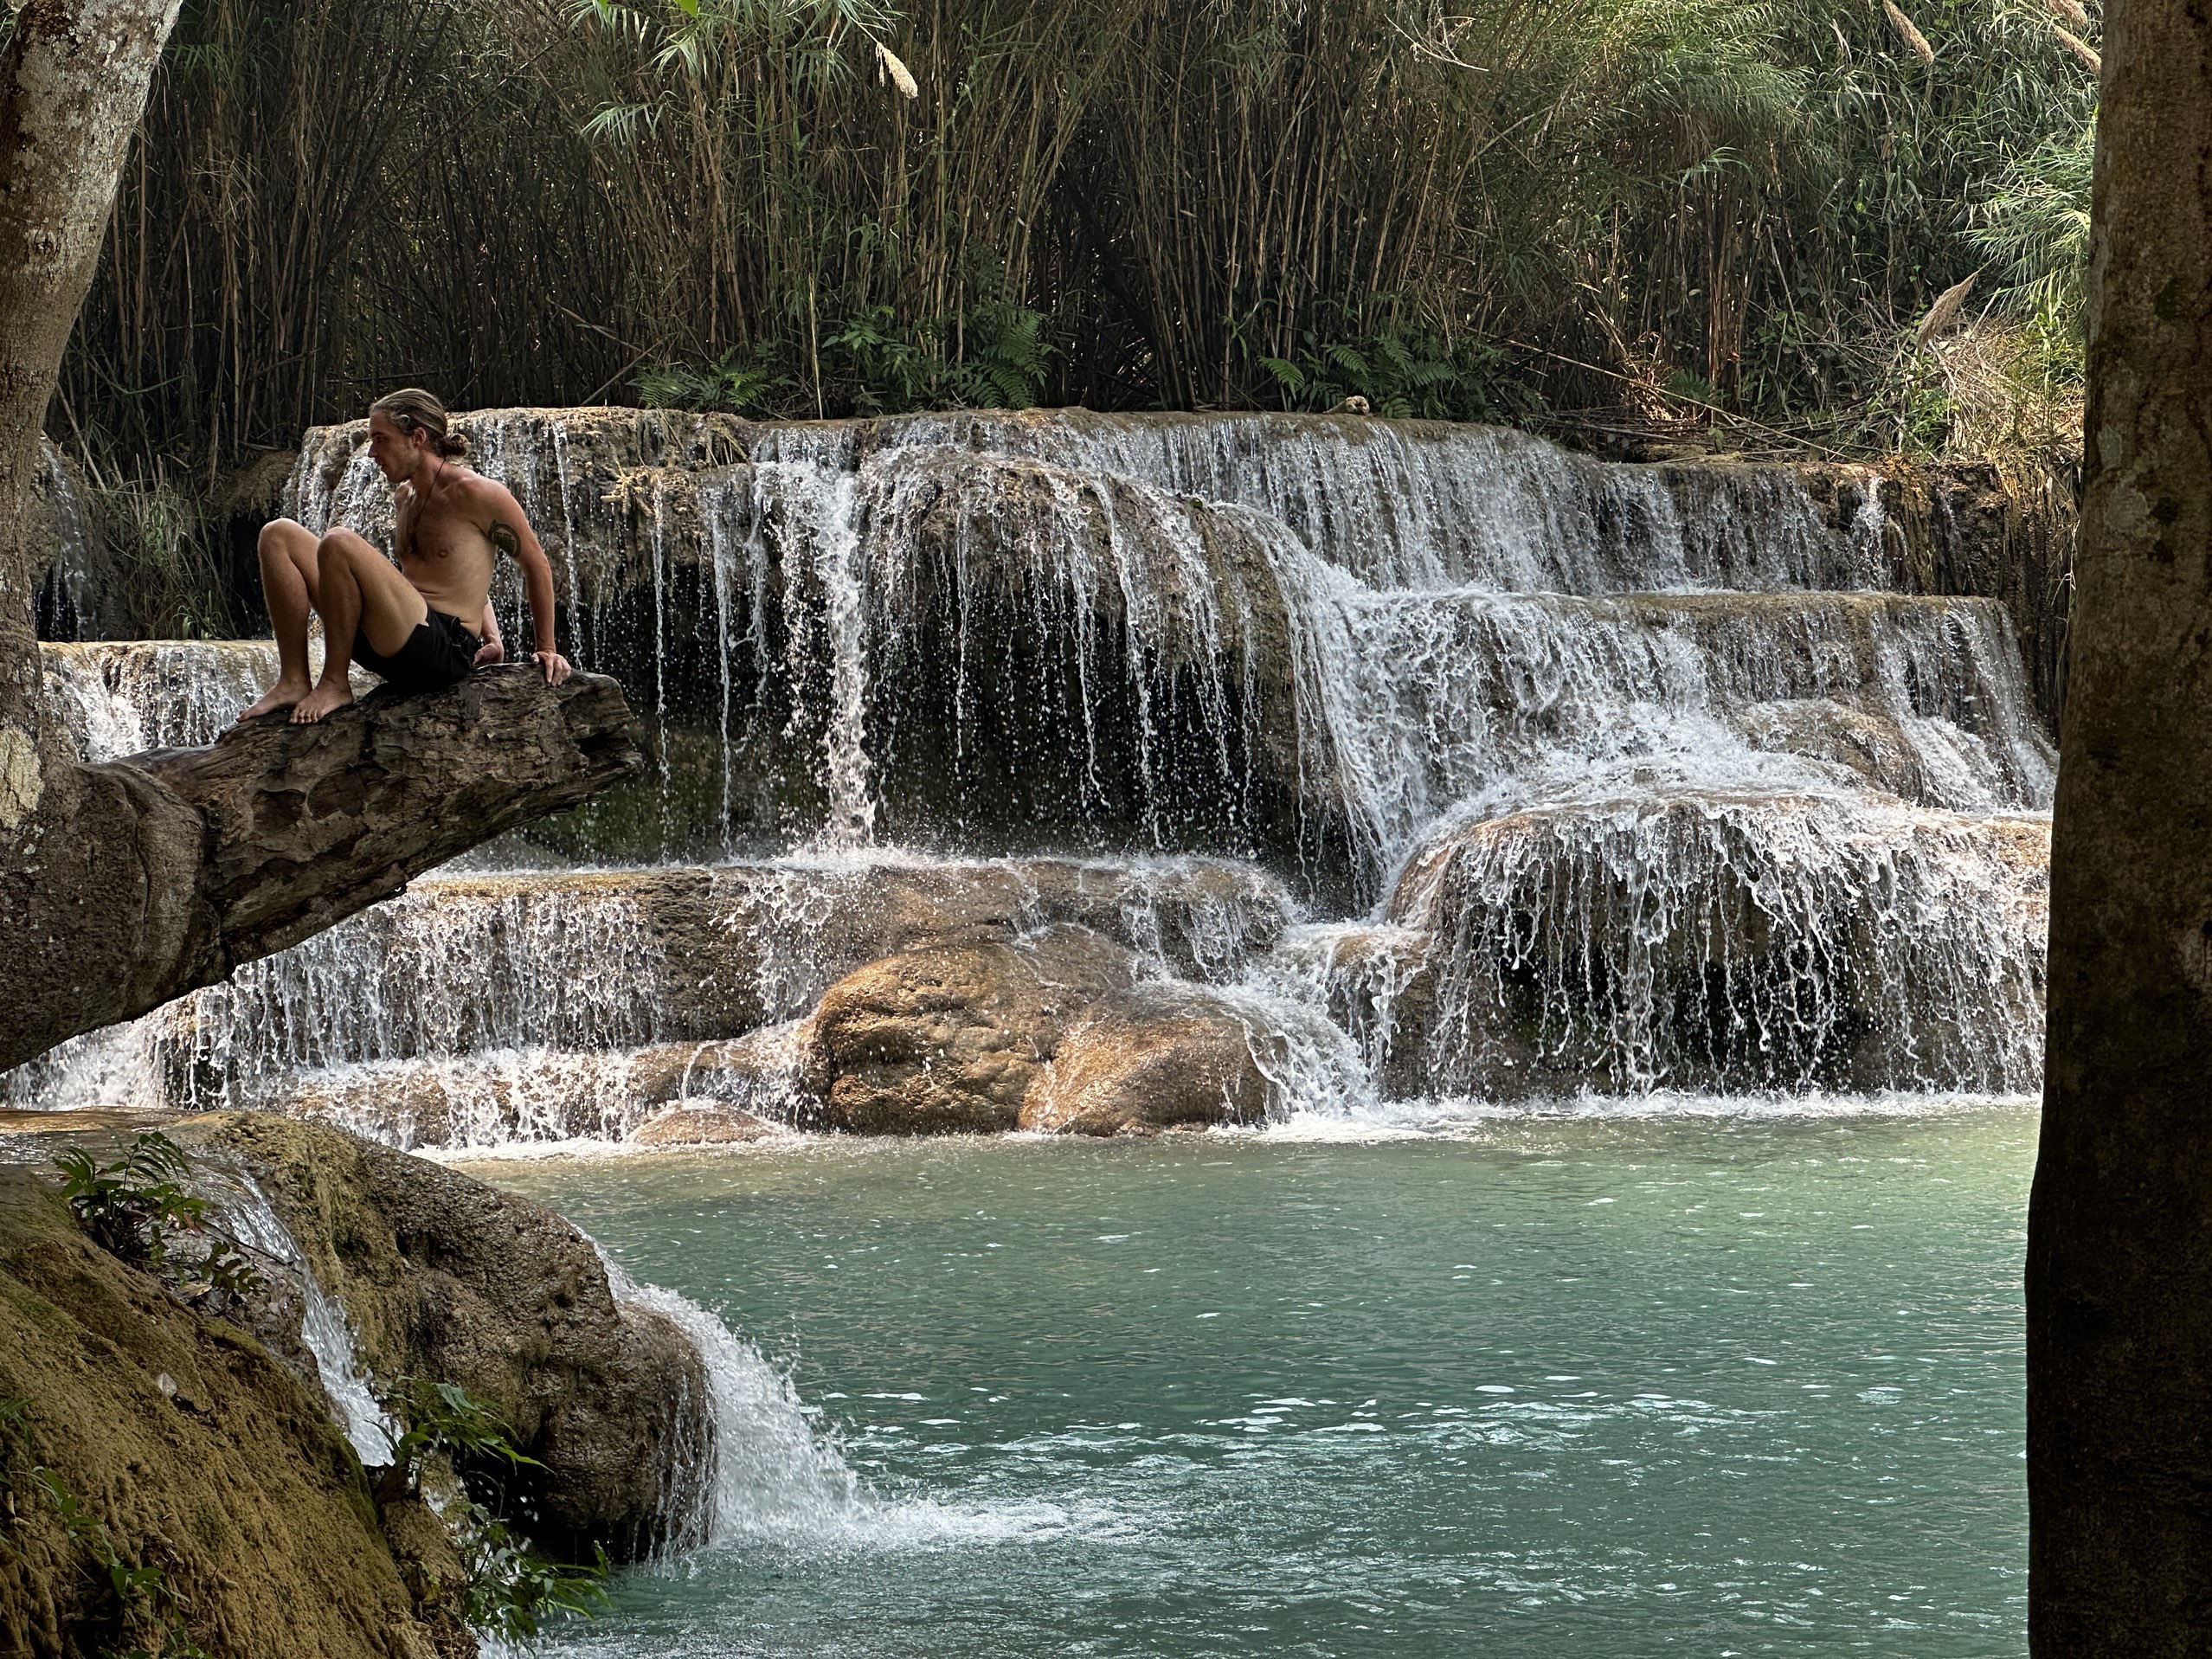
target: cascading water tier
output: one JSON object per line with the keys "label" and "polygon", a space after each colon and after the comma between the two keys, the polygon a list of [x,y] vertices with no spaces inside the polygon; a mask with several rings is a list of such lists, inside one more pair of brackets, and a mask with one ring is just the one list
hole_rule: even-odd
{"label": "cascading water tier", "polygon": [[[646,779],[128,1030],[85,1039],[10,1080],[13,1095],[307,1105],[398,1138],[459,1141],[628,1133],[648,1109],[707,1096],[772,1114],[794,1085],[796,1026],[837,979],[890,954],[1073,924],[1114,942],[1147,982],[1194,981],[1245,1027],[1275,1111],[1362,1112],[1383,1096],[1542,1102],[1583,1091],[2026,1090],[2037,1082],[2051,749],[2030,702],[2009,619],[1993,601],[1900,595],[1876,479],[1843,468],[1609,465],[1501,430],[1342,418],[976,414],[794,425],[622,410],[510,410],[466,419],[478,466],[513,486],[551,551],[569,654],[625,681],[658,760]],[[56,646],[52,694],[90,756],[207,738],[270,666],[265,646]],[[355,425],[312,433],[290,491],[301,519],[389,536],[389,499]]]}

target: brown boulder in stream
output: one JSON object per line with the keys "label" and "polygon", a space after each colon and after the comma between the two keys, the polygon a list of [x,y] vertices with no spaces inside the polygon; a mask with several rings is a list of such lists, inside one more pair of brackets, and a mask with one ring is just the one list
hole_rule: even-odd
{"label": "brown boulder in stream", "polygon": [[1135,957],[1127,948],[1086,928],[1058,925],[1016,942],[946,943],[906,952],[868,964],[833,985],[800,1033],[802,1096],[820,1127],[868,1134],[988,1133],[1018,1128],[1026,1102],[1058,1047],[1062,1032],[1079,1011],[1131,983]]}
{"label": "brown boulder in stream", "polygon": [[1216,994],[1180,986],[1148,985],[1110,994],[1083,1013],[1063,1033],[1052,1064],[1028,1096],[1019,1122],[1024,1129],[1100,1135],[1258,1122],[1266,1116],[1270,1086],[1256,1061],[1247,1026],[1230,1004]]}

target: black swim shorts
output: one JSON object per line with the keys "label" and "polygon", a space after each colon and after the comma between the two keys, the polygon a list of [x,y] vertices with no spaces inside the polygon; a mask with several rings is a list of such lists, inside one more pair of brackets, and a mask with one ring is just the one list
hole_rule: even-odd
{"label": "black swim shorts", "polygon": [[357,629],[352,659],[402,693],[441,690],[469,676],[482,641],[455,617],[432,608],[398,651],[389,657],[376,651]]}

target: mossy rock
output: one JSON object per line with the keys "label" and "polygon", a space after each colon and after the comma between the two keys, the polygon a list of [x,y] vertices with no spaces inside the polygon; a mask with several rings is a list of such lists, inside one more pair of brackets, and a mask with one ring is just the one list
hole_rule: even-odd
{"label": "mossy rock", "polygon": [[498,1478],[524,1527],[543,1548],[587,1559],[596,1544],[619,1560],[640,1558],[666,1541],[687,1541],[702,1513],[696,1451],[712,1437],[705,1375],[695,1347],[666,1315],[616,1299],[606,1265],[591,1240],[550,1211],[466,1176],[324,1125],[241,1112],[185,1121],[174,1132],[183,1145],[234,1159],[250,1173],[305,1256],[319,1285],[344,1308],[355,1331],[358,1361],[384,1387],[408,1377],[458,1384],[496,1411],[536,1467],[479,1471]]}
{"label": "mossy rock", "polygon": [[[151,1276],[125,1266],[83,1236],[55,1186],[29,1168],[0,1167],[0,1399],[23,1400],[38,1461],[100,1521],[124,1561],[157,1568],[178,1598],[188,1634],[212,1656],[286,1655],[288,1659],[422,1659],[475,1650],[458,1623],[416,1606],[383,1531],[360,1466],[315,1392],[245,1332],[182,1307]],[[108,1581],[31,1482],[31,1454],[11,1447],[0,1495],[0,1650],[33,1659],[70,1659],[144,1641],[145,1631],[127,1632]]]}

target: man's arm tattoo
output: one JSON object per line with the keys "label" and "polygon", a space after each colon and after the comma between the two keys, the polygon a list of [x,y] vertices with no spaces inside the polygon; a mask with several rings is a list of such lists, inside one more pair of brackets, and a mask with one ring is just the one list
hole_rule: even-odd
{"label": "man's arm tattoo", "polygon": [[511,560],[518,560],[521,544],[519,536],[514,528],[502,519],[495,519],[486,530],[486,537],[498,552]]}

